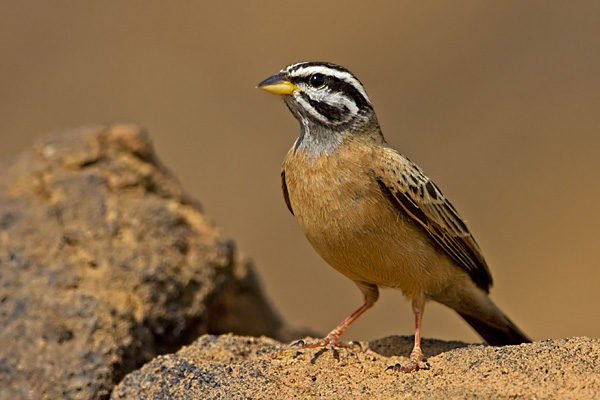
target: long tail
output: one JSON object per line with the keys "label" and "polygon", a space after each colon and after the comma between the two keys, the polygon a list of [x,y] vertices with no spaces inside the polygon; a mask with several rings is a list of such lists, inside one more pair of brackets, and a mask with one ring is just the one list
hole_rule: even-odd
{"label": "long tail", "polygon": [[434,299],[453,309],[480,334],[487,343],[495,346],[512,345],[524,343],[530,343],[531,339],[526,336],[493,302],[484,291],[472,284],[461,286],[461,289],[452,293],[448,293],[442,298]]}
{"label": "long tail", "polygon": [[483,339],[489,344],[494,346],[513,345],[524,343],[531,343],[531,340],[507,317],[503,313],[502,315],[505,321],[503,326],[498,326],[498,324],[491,324],[485,321],[480,320],[475,317],[458,312],[459,315],[474,328]]}

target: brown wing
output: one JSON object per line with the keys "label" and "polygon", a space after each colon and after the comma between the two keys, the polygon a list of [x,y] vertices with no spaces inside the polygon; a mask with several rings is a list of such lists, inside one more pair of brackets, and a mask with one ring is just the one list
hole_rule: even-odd
{"label": "brown wing", "polygon": [[384,149],[385,161],[382,170],[375,171],[377,180],[382,190],[394,205],[407,213],[422,225],[440,247],[463,269],[467,272],[475,283],[487,292],[492,283],[492,277],[479,247],[468,230],[464,222],[450,202],[446,199],[439,189],[418,167],[405,157],[392,149]]}

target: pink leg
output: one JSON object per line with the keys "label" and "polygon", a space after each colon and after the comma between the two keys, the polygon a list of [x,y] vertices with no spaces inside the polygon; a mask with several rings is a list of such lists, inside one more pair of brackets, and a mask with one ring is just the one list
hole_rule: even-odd
{"label": "pink leg", "polygon": [[414,298],[412,304],[413,312],[415,316],[415,333],[414,346],[410,356],[410,361],[405,365],[396,364],[385,369],[391,369],[395,371],[399,370],[403,372],[412,372],[421,369],[428,369],[432,366],[427,362],[423,362],[423,355],[420,344],[421,338],[421,325],[423,312],[425,301],[423,298]]}
{"label": "pink leg", "polygon": [[364,303],[323,339],[311,340],[307,341],[303,340],[296,341],[292,345],[298,346],[304,348],[323,347],[328,346],[350,348],[354,346],[354,343],[350,342],[345,342],[340,339],[343,332],[357,319],[367,310],[373,306],[379,297],[377,286],[364,284],[358,284],[365,297]]}

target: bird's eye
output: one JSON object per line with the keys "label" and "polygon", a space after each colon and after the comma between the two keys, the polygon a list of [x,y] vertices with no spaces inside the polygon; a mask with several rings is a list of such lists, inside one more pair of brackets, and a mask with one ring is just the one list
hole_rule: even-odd
{"label": "bird's eye", "polygon": [[323,74],[318,73],[314,73],[310,78],[310,83],[312,87],[318,88],[323,86],[325,82],[325,78]]}

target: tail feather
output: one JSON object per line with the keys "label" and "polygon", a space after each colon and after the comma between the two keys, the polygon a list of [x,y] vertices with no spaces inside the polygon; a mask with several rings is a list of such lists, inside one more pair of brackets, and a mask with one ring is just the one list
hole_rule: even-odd
{"label": "tail feather", "polygon": [[461,285],[455,285],[449,290],[433,298],[435,300],[453,309],[482,336],[488,344],[496,346],[511,345],[526,343],[530,343],[531,339],[526,336],[500,309],[488,296],[487,293],[477,286],[471,281],[467,281]]}
{"label": "tail feather", "polygon": [[493,325],[469,315],[460,313],[458,314],[477,331],[480,336],[489,344],[495,346],[514,345],[524,343],[531,343],[531,339],[526,336],[516,325],[505,316],[505,323],[503,326]]}

